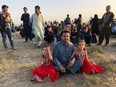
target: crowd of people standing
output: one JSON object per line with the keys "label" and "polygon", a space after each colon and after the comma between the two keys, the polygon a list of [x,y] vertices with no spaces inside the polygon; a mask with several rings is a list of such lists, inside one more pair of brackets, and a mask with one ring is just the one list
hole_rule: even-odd
{"label": "crowd of people standing", "polygon": [[[106,41],[105,45],[106,47],[109,43],[109,33],[111,29],[111,22],[113,21],[114,15],[110,10],[111,7],[108,5],[106,8],[106,12],[103,16],[102,18],[98,18],[98,16],[96,13],[93,18],[91,16],[91,21],[90,19],[88,23],[83,23],[82,20],[82,14],[79,14],[78,18],[76,18],[73,20],[72,21],[69,14],[67,14],[67,16],[63,21],[59,22],[56,21],[56,20],[52,22],[50,21],[46,22],[42,21],[44,20],[42,15],[40,11],[40,7],[35,7],[35,12],[32,16],[30,22],[31,23],[27,22],[25,23],[30,23],[27,26],[30,24],[30,27],[32,24],[32,29],[24,27],[26,26],[24,22],[26,20],[22,20],[22,17],[21,19],[23,22],[24,31],[25,37],[26,39],[29,35],[31,37],[32,34],[30,33],[27,34],[26,31],[31,31],[33,32],[35,36],[34,40],[34,44],[36,47],[40,47],[42,42],[44,41],[48,43],[52,43],[52,42],[56,41],[56,42],[61,40],[60,35],[61,31],[66,30],[70,31],[71,35],[70,38],[72,43],[75,44],[81,39],[81,40],[85,40],[86,44],[89,44],[87,45],[91,46],[91,43],[97,43],[98,41],[98,45],[101,45],[103,41],[105,34]],[[27,19],[25,16],[24,18],[29,20],[30,19],[28,15],[29,15],[24,9],[24,14],[21,16],[27,15]],[[102,29],[104,28],[103,26],[105,26],[105,31],[108,31],[105,33],[103,33]],[[38,19],[37,16],[38,13],[39,21],[35,19]],[[106,17],[106,13],[108,14]],[[108,23],[106,24],[104,25],[104,23]],[[32,38],[29,39],[32,40]],[[24,41],[27,42],[27,40]],[[39,42],[37,41],[38,39],[39,41]],[[27,9],[26,6],[25,8]],[[28,29],[30,30],[25,30]],[[98,39],[96,38],[99,37]],[[39,8],[39,12],[38,10]],[[39,24],[36,24],[37,23]]]}
{"label": "crowd of people standing", "polygon": [[[28,40],[28,39],[32,41],[32,37],[34,37],[34,46],[39,48],[43,42],[44,41],[48,43],[50,43],[56,41],[56,42],[61,40],[60,35],[61,31],[66,30],[70,31],[71,35],[71,41],[74,45],[79,40],[85,40],[86,44],[89,44],[87,45],[91,46],[91,43],[97,43],[97,36],[99,37],[98,44],[99,45],[101,45],[105,36],[106,41],[105,45],[106,47],[109,43],[109,38],[110,34],[109,33],[111,30],[111,22],[113,21],[114,15],[111,11],[110,13],[111,6],[109,4],[106,8],[106,12],[100,20],[100,17],[99,19],[97,14],[96,13],[92,19],[92,16],[88,23],[83,23],[82,20],[82,14],[79,14],[78,18],[76,18],[73,20],[72,21],[68,13],[67,16],[63,21],[59,22],[56,21],[56,20],[53,22],[49,21],[47,22],[45,21],[44,23],[44,19],[40,10],[40,8],[39,6],[35,6],[35,12],[30,18],[30,14],[28,12],[28,8],[26,7],[23,8],[24,13],[23,13],[21,17],[21,21],[23,21],[23,27],[22,25],[23,31],[21,32],[23,32],[22,36],[25,38],[25,42],[29,41]],[[1,32],[3,40],[4,47],[7,49],[8,47],[7,48],[6,38],[6,34],[8,35],[11,45],[12,49],[14,49],[14,44],[12,38],[11,31],[11,26],[12,20],[10,14],[9,12],[8,14],[8,7],[7,5],[3,5],[2,8],[2,12],[0,14],[2,14],[6,15],[5,19],[6,23],[4,22],[1,27]]]}

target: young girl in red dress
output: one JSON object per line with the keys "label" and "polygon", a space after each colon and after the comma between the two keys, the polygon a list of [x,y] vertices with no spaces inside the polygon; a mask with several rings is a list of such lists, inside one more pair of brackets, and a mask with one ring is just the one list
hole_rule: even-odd
{"label": "young girl in red dress", "polygon": [[85,48],[86,46],[84,45],[86,45],[84,40],[80,40],[78,44],[78,47],[77,48],[72,55],[72,57],[74,57],[79,60],[82,60],[83,64],[81,68],[80,67],[80,71],[87,74],[91,74],[98,73],[99,74],[103,72],[104,70],[104,68],[96,64],[89,61],[87,52]]}
{"label": "young girl in red dress", "polygon": [[57,80],[59,76],[59,73],[54,69],[54,65],[52,61],[53,57],[52,59],[52,55],[50,51],[50,46],[48,45],[44,45],[43,48],[43,55],[40,62],[40,67],[36,68],[33,70],[31,80],[37,81],[38,82],[42,82],[49,81],[53,82]]}

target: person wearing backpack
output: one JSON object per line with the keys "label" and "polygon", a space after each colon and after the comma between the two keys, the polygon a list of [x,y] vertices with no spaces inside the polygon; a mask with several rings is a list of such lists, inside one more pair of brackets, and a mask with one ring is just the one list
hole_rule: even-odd
{"label": "person wearing backpack", "polygon": [[[14,44],[13,39],[11,33],[11,26],[12,20],[9,12],[8,11],[8,6],[6,5],[2,5],[2,11],[0,13],[2,20],[0,20],[1,22],[2,23],[4,24],[1,24],[0,23],[1,29],[0,28],[1,32],[0,30],[2,38],[3,44],[5,49],[9,49],[8,48],[6,41],[6,34],[8,36],[12,50],[16,50],[14,48]],[[2,25],[2,26],[1,27],[1,25]]]}

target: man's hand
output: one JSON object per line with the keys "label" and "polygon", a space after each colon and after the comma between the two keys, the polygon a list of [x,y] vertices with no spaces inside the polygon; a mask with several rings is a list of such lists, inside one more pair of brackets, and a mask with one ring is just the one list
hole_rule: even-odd
{"label": "man's hand", "polygon": [[65,73],[66,71],[66,70],[62,65],[60,66],[59,67],[61,72]]}
{"label": "man's hand", "polygon": [[70,59],[68,64],[67,67],[68,68],[69,68],[73,66],[75,62],[75,61],[74,57],[71,61]]}

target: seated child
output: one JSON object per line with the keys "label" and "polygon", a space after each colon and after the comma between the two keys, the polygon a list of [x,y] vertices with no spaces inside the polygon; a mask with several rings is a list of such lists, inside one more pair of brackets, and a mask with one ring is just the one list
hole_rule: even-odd
{"label": "seated child", "polygon": [[32,81],[43,82],[48,81],[53,82],[57,80],[59,76],[59,73],[54,69],[54,65],[52,61],[52,55],[50,51],[50,46],[48,45],[44,45],[43,48],[43,54],[40,62],[40,66],[36,68],[33,70],[31,79]]}
{"label": "seated child", "polygon": [[80,40],[78,44],[77,50],[74,51],[71,57],[72,58],[74,58],[78,60],[81,60],[83,63],[82,67],[80,69],[81,72],[88,74],[98,73],[99,74],[103,72],[104,70],[104,68],[96,64],[89,61],[86,49],[85,48],[85,41],[84,40]]}

